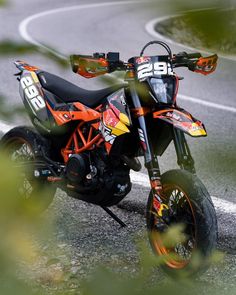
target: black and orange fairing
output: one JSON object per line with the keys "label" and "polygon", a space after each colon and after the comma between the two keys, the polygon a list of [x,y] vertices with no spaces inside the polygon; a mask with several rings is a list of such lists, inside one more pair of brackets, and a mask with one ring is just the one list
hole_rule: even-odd
{"label": "black and orange fairing", "polygon": [[104,140],[98,129],[101,116],[100,110],[102,106],[99,106],[95,109],[89,108],[78,102],[67,104],[67,108],[57,108],[53,109],[49,102],[47,102],[47,107],[54,119],[57,125],[60,126],[68,124],[71,121],[77,121],[78,125],[70,137],[65,147],[61,150],[61,154],[63,157],[65,164],[69,159],[70,155],[74,154],[78,154],[84,151],[93,149],[97,146],[101,144]]}
{"label": "black and orange fairing", "polygon": [[47,101],[47,107],[50,112],[55,120],[58,126],[64,125],[65,124],[71,121],[81,121],[81,120],[85,122],[94,122],[94,124],[100,120],[100,114],[97,110],[97,109],[94,110],[90,108],[83,105],[82,103],[78,102],[67,104],[65,109],[64,105],[62,108],[58,107],[54,108],[51,106],[49,101]]}
{"label": "black and orange fairing", "polygon": [[102,118],[99,129],[103,136],[105,140],[105,144],[108,154],[110,151],[114,142],[117,137],[130,132],[129,128],[128,128],[131,124],[131,118],[129,110],[127,105],[125,101],[125,94],[123,89],[114,93],[107,98],[107,103],[104,110],[102,114]]}
{"label": "black and orange fairing", "polygon": [[165,108],[167,109],[160,110],[153,113],[153,118],[162,120],[173,125],[175,128],[179,129],[193,137],[200,137],[207,136],[207,133],[205,128],[202,122],[194,118],[191,114],[186,111],[182,109],[170,108]]}
{"label": "black and orange fairing", "polygon": [[[78,102],[71,104],[67,104],[67,109],[53,108],[48,101],[47,103],[47,107],[58,126],[65,125],[71,121],[78,121],[78,126],[70,137],[66,147],[61,150],[61,153],[66,163],[69,159],[70,155],[75,153],[77,154],[87,150],[93,149],[105,141],[105,146],[108,154],[109,154],[116,138],[119,136],[130,132],[129,127],[131,124],[131,119],[128,108],[125,101],[124,95],[124,90],[119,90],[108,97],[107,102],[104,106],[100,106],[95,109],[89,108]],[[84,134],[83,129],[89,123],[89,131]]]}

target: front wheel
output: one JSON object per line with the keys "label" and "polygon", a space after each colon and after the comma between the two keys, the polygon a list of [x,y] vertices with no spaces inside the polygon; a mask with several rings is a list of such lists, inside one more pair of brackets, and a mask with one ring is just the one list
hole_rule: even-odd
{"label": "front wheel", "polygon": [[[208,266],[206,262],[216,244],[217,236],[217,222],[215,210],[210,196],[202,182],[194,175],[184,170],[174,170],[166,172],[162,175],[163,195],[163,202],[169,206],[169,216],[165,221],[156,215],[153,208],[153,196],[152,192],[150,193],[147,206],[147,212],[146,216],[149,235],[149,240],[152,248],[155,254],[163,256],[164,262],[163,269],[171,275],[176,276],[180,275],[191,276]],[[165,233],[173,226],[178,224],[182,226],[181,235],[185,237],[182,241],[177,239],[175,244],[169,245],[164,242]]]}

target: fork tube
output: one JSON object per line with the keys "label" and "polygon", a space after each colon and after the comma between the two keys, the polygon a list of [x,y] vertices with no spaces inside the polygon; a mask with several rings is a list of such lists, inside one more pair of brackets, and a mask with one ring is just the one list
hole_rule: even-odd
{"label": "fork tube", "polygon": [[[145,118],[143,115],[138,117],[139,125],[139,135],[144,151],[145,167],[147,168],[153,193],[159,195],[159,193],[162,188],[160,180],[160,171],[159,164],[157,159],[154,155],[152,150],[152,146],[150,145],[146,126]],[[131,81],[133,82],[130,82],[130,88],[132,100],[135,108],[140,108],[142,107],[140,101],[140,100],[135,88],[135,82]]]}
{"label": "fork tube", "polygon": [[[145,119],[143,115],[138,117],[139,125],[139,130],[138,128],[139,134],[139,135],[145,154],[144,153],[145,162],[145,166],[150,164],[152,161],[152,153],[151,148],[149,143],[148,138],[147,132]],[[140,100],[135,88],[135,82],[130,82],[130,88],[132,100],[135,108],[140,108],[142,107],[140,101]]]}
{"label": "fork tube", "polygon": [[187,170],[192,173],[196,173],[196,171],[194,165],[194,161],[191,155],[191,153],[185,137],[183,132],[177,129],[173,128],[173,133],[174,145],[176,150],[177,158],[177,162],[181,169],[183,169]]}

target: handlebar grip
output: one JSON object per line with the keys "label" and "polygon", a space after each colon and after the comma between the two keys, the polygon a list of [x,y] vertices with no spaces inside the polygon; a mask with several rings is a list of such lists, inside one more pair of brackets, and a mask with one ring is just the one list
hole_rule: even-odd
{"label": "handlebar grip", "polygon": [[191,54],[187,54],[187,57],[190,59],[198,58],[202,57],[201,53],[189,53]]}
{"label": "handlebar grip", "polygon": [[193,53],[181,52],[179,53],[174,55],[174,57],[176,60],[189,59],[196,59],[202,57],[201,53]]}

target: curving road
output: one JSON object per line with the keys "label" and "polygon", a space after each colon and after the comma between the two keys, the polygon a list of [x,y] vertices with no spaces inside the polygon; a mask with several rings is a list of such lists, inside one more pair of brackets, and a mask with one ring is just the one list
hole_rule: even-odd
{"label": "curving road", "polygon": [[[22,37],[27,38],[34,42],[51,46],[64,55],[75,53],[89,54],[96,52],[120,51],[122,59],[126,60],[130,57],[138,54],[145,43],[153,39],[145,30],[145,26],[148,21],[165,13],[164,1],[159,1],[159,8],[155,9],[146,2],[127,3],[127,1],[115,2],[111,1],[101,5],[101,1],[48,1],[44,0],[36,1],[25,0],[24,5],[15,0],[11,6],[0,10],[0,19],[4,21],[4,27],[1,23],[0,40],[7,37],[22,41]],[[197,140],[189,139],[190,144],[196,163],[198,174],[205,184],[212,195],[231,202],[226,204],[236,203],[236,152],[236,144],[235,140],[236,132],[236,114],[233,112],[205,106],[200,103],[195,103],[180,99],[179,104],[205,123],[209,136],[203,139]],[[66,237],[74,245],[79,246],[81,251],[86,252],[85,256],[94,251],[94,247],[104,239],[102,243],[108,252],[113,248],[112,244],[113,240],[107,236],[96,239],[89,228],[93,223],[93,228],[101,233],[100,224],[111,233],[117,226],[108,227],[105,223],[108,219],[102,214],[99,208],[93,208],[94,212],[84,216],[84,210],[89,210],[90,206],[78,204],[72,200],[67,200],[67,204],[59,197],[54,206],[54,210],[58,212],[58,222],[61,227],[58,231],[58,235],[62,235],[62,240]],[[181,82],[180,93],[186,96],[196,97],[202,100],[236,108],[235,92],[236,88],[236,62],[223,59],[220,59],[216,73],[208,77],[201,76],[185,70],[179,70],[180,75],[185,76],[185,80]],[[89,80],[76,76],[70,71],[61,69],[51,62],[37,55],[23,57],[29,62],[46,70],[62,76],[71,81],[89,89],[102,87],[102,80]],[[1,81],[0,92],[5,94],[10,104],[16,104],[20,102],[17,83],[12,76],[15,70],[11,63],[17,56],[4,59],[0,59],[1,71],[0,75]],[[218,216],[220,221],[220,249],[225,249],[232,254],[236,252],[235,235],[232,223],[236,223],[234,214],[228,216],[219,204]],[[132,257],[132,241],[128,240],[124,246],[125,235],[135,234],[139,224],[143,224],[143,218],[138,215],[116,209],[130,225],[133,221],[137,226],[131,226],[122,233],[117,233],[118,238],[114,238],[121,256],[126,252]],[[136,182],[134,190],[123,204],[124,208],[139,212],[143,209],[148,189]],[[87,231],[76,233],[74,226],[70,233],[63,231],[66,211],[71,213],[75,221],[82,214]],[[170,147],[161,161],[163,171],[176,167],[176,160],[172,153],[174,147]],[[233,276],[236,270],[233,266],[235,262],[235,256],[231,255],[229,259],[229,281]],[[87,236],[88,231],[90,233],[91,243],[89,249],[81,235]],[[172,46],[173,52],[178,52],[184,49],[177,46]],[[156,53],[157,49],[151,48],[150,53]],[[90,224],[86,223],[87,218],[91,219]],[[19,26],[24,21],[19,33]],[[58,201],[60,205],[60,210],[57,209]],[[61,207],[65,209],[63,214]],[[208,276],[211,277],[211,270]]]}

